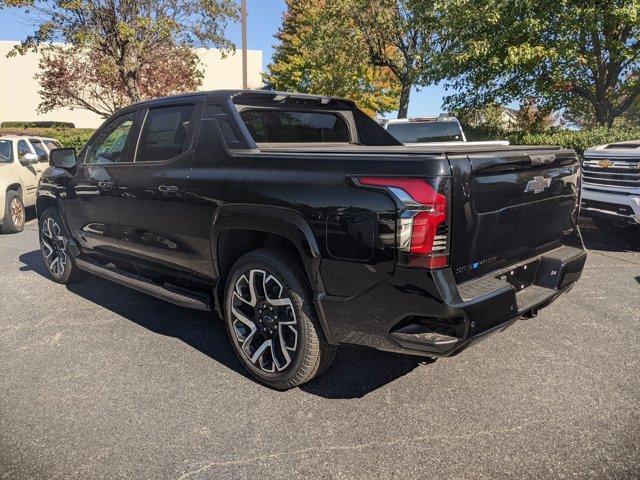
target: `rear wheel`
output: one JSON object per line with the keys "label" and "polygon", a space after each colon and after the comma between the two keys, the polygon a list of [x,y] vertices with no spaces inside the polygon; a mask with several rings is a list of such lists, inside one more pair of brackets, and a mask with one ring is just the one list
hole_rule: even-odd
{"label": "rear wheel", "polygon": [[232,344],[241,362],[260,382],[277,389],[284,390],[292,388],[309,381],[328,367],[335,356],[337,347],[328,344],[320,327],[308,288],[297,265],[281,252],[272,250],[260,250],[246,254],[240,258],[232,268],[227,285],[225,300],[225,321]]}
{"label": "rear wheel", "polygon": [[600,230],[608,234],[618,236],[627,236],[639,232],[640,226],[632,224],[623,220],[616,220],[598,217],[593,217],[592,219],[595,226]]}
{"label": "rear wheel", "polygon": [[40,241],[41,252],[46,267],[53,280],[59,283],[66,284],[75,282],[81,278],[82,273],[76,265],[73,256],[69,250],[69,237],[60,218],[58,211],[54,208],[49,208],[43,213],[39,219]]}
{"label": "rear wheel", "polygon": [[5,205],[2,229],[2,233],[16,233],[20,232],[24,229],[25,219],[25,209],[21,196],[15,191],[9,190],[6,195]]}

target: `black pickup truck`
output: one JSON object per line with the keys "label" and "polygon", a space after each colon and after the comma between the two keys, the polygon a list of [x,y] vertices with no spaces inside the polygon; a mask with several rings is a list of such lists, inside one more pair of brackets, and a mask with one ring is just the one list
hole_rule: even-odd
{"label": "black pickup truck", "polygon": [[106,121],[77,156],[72,149],[55,149],[38,191],[37,207],[42,255],[53,280],[66,284],[89,272],[185,307],[216,311],[225,321],[232,344],[242,363],[263,383],[282,390],[309,381],[329,366],[339,344],[359,344],[389,351],[433,357],[454,355],[490,333],[501,331],[521,317],[532,317],[577,282],[587,258],[578,228],[580,164],[574,152],[556,147],[405,146],[346,99],[262,91],[213,91],[147,101],[122,109]]}

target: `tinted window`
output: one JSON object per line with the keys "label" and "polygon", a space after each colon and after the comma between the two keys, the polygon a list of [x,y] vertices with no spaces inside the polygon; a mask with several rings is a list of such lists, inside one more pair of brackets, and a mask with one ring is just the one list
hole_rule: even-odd
{"label": "tinted window", "polygon": [[17,144],[18,157],[21,161],[22,160],[24,159],[24,155],[28,153],[31,153],[29,146],[25,140],[19,140]]}
{"label": "tinted window", "polygon": [[338,114],[327,112],[310,112],[262,109],[243,110],[240,115],[256,143],[287,143],[310,142],[350,142],[349,130],[345,121]]}
{"label": "tinted window", "polygon": [[85,163],[89,164],[102,163],[125,162],[132,161],[131,146],[135,140],[132,135],[138,112],[133,112],[118,118],[104,128],[92,142],[88,149]]}
{"label": "tinted window", "polygon": [[40,140],[34,139],[30,139],[30,141],[35,151],[39,158],[40,163],[41,162],[48,162],[49,159],[48,154],[43,144]]}
{"label": "tinted window", "polygon": [[12,147],[12,142],[8,140],[0,140],[0,163],[9,163],[13,160]]}
{"label": "tinted window", "polygon": [[450,121],[434,121],[430,122],[417,122],[389,124],[387,128],[389,132],[393,134],[399,140],[404,143],[442,142],[447,141],[463,141],[460,125],[456,122]]}
{"label": "tinted window", "polygon": [[51,150],[58,148],[62,148],[62,146],[58,141],[52,140],[44,140],[44,142],[48,149]]}
{"label": "tinted window", "polygon": [[136,161],[160,161],[170,159],[189,149],[188,129],[194,105],[157,108],[149,111],[144,124],[136,158]]}

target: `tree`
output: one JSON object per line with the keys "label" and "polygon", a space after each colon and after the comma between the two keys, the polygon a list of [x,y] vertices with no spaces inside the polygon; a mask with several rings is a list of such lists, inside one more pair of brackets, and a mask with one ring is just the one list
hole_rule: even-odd
{"label": "tree", "polygon": [[540,108],[536,99],[532,97],[528,97],[521,102],[519,110],[516,113],[516,126],[518,130],[530,133],[539,133],[550,129],[556,121],[556,119],[551,111],[547,108]]}
{"label": "tree", "polygon": [[[217,47],[231,51],[235,47],[224,35],[227,21],[239,18],[238,8],[234,0],[73,0],[40,1],[26,0],[0,0],[0,6],[25,7],[34,14],[39,24],[36,31],[15,48],[12,54],[22,54],[29,50],[42,49],[41,71],[38,75],[43,100],[38,109],[44,112],[60,107],[87,109],[105,117],[127,104],[148,98],[196,89],[200,85],[202,74],[194,47]],[[63,42],[63,46],[51,42]]]}
{"label": "tree", "polygon": [[451,108],[467,108],[497,101],[503,104],[529,97],[538,98],[540,108],[558,110],[581,104],[589,109],[597,124],[612,126],[615,119],[629,109],[640,94],[640,5],[637,0],[457,0],[453,2],[440,0],[437,7],[441,30],[438,47],[425,50],[424,55],[436,69],[428,72],[430,81],[434,77],[448,81],[448,86],[460,92],[447,98],[445,104]]}
{"label": "tree", "polygon": [[420,80],[422,85],[431,84],[430,69],[425,62],[424,52],[431,50],[436,22],[435,10],[431,7],[433,3],[416,0],[355,0],[351,9],[368,51],[371,63],[376,66],[388,68],[399,81],[401,89],[398,110],[398,118],[407,118],[411,88]]}
{"label": "tree", "polygon": [[356,25],[350,12],[353,5],[352,0],[287,0],[287,10],[284,15],[282,24],[276,36],[278,43],[265,80],[277,89],[338,96],[350,98],[371,115],[396,109],[399,92],[398,82],[388,67],[375,66],[370,63],[367,51],[362,48],[364,42],[363,35]]}

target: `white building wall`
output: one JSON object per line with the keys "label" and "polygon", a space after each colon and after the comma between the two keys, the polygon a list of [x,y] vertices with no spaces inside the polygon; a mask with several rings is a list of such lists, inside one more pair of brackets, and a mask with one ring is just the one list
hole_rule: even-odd
{"label": "white building wall", "polygon": [[[38,94],[39,84],[33,77],[38,72],[39,54],[30,52],[26,54],[7,58],[7,54],[18,42],[0,41],[0,123],[6,121],[55,121],[72,122],[77,127],[95,128],[104,121],[100,116],[88,111],[79,109],[56,109],[45,114],[37,114],[37,107],[41,100]],[[216,49],[196,49],[203,65],[204,76],[200,90],[231,89],[242,89],[242,58],[240,49],[223,59],[220,51]],[[248,88],[260,88],[262,84],[262,50],[249,50],[247,54],[248,64]]]}

